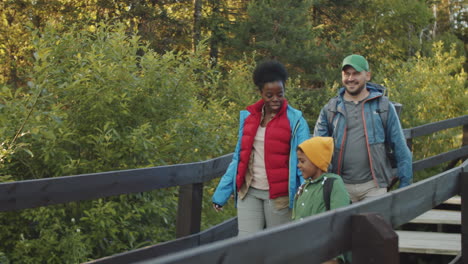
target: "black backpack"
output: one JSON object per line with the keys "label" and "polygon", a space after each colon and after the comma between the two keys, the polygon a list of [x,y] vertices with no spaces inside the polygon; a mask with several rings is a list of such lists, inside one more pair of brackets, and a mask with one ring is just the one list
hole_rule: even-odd
{"label": "black backpack", "polygon": [[[326,177],[325,178],[322,184],[323,184],[323,198],[326,210],[327,211],[331,210],[330,209],[331,198],[331,194],[333,187],[334,182],[336,179],[337,178]],[[351,200],[349,201],[350,205],[352,203]]]}
{"label": "black backpack", "polygon": [[327,211],[331,210],[330,209],[331,196],[331,192],[333,188],[333,185],[335,178],[328,178],[328,177],[324,179],[323,186],[323,199],[325,204],[326,210]]}

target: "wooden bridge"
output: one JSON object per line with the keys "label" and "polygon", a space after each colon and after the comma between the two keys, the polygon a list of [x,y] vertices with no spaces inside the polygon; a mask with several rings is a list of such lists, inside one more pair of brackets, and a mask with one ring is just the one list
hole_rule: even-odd
{"label": "wooden bridge", "polygon": [[434,208],[459,194],[461,202],[461,233],[459,237],[461,248],[456,257],[451,263],[468,263],[468,160],[457,167],[452,167],[461,159],[466,159],[468,152],[468,115],[460,117],[404,130],[408,145],[412,147],[412,139],[450,128],[463,126],[463,142],[460,148],[422,160],[413,162],[413,170],[418,171],[445,163],[450,162],[449,168],[439,174],[405,188],[392,191],[380,197],[355,204],[257,233],[245,238],[237,238],[237,219],[233,218],[200,233],[201,208],[204,183],[222,175],[230,162],[232,154],[203,162],[130,170],[118,171],[6,183],[0,184],[0,211],[10,211],[124,194],[135,193],[176,186],[180,186],[177,225],[177,239],[95,260],[89,263],[280,263],[319,263],[350,250],[353,255],[353,263],[399,263],[399,233],[401,246],[402,232],[393,230],[412,221],[419,221]]}
{"label": "wooden bridge", "polygon": [[[460,233],[445,233],[443,227],[447,225],[457,226],[461,226],[461,211],[457,210],[450,210],[432,209],[413,219],[408,223],[419,225],[437,225],[437,232],[427,231],[414,231],[400,230],[396,231],[399,238],[399,252],[443,255],[457,255],[461,250],[461,240]],[[450,204],[461,205],[461,196],[455,196],[443,203],[446,204]]]}

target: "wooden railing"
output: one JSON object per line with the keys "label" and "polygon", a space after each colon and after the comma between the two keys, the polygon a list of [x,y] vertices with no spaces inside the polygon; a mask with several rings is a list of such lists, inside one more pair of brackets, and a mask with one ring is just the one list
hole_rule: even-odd
{"label": "wooden railing", "polygon": [[412,149],[413,141],[414,138],[428,135],[439,131],[461,126],[463,126],[463,133],[462,140],[460,148],[436,155],[419,161],[413,162],[413,171],[419,171],[423,170],[427,168],[433,167],[446,162],[451,161],[455,164],[459,160],[467,157],[468,137],[468,115],[446,120],[423,125],[416,127],[408,129],[404,129],[404,134],[407,141],[408,146]]}
{"label": "wooden railing", "polygon": [[[374,200],[363,202],[341,209],[325,213],[307,220],[264,231],[247,239],[230,239],[216,243],[212,242],[236,236],[237,219],[235,218],[200,233],[201,204],[203,183],[222,175],[230,162],[232,153],[218,158],[202,162],[150,168],[89,174],[5,183],[0,184],[0,211],[9,211],[105,197],[123,194],[135,193],[176,186],[180,186],[177,225],[177,232],[178,239],[96,260],[92,263],[129,263],[146,260],[156,263],[187,263],[191,258],[185,259],[184,255],[195,257],[197,263],[212,263],[217,262],[228,263],[240,261],[254,263],[257,258],[260,262],[279,263],[284,260],[301,263],[301,259],[308,262],[323,261],[347,250],[353,250],[353,258],[360,255],[355,252],[355,247],[361,242],[350,239],[356,237],[356,227],[365,222],[372,226],[373,221],[387,221],[393,227],[403,224],[460,192],[458,183],[463,181],[462,173],[468,171],[466,164],[442,173],[427,180],[419,182],[401,190],[396,190]],[[467,139],[468,115],[452,119],[404,130],[406,139],[411,147],[412,138],[463,125],[463,147],[413,163],[413,170],[418,171],[450,161],[466,158],[468,152]],[[462,212],[464,234],[468,234],[466,210]],[[185,250],[183,254],[154,258]],[[463,234],[464,246],[468,248],[467,236]],[[372,211],[372,215],[361,215]],[[465,210],[467,203],[462,203]],[[273,253],[281,252],[281,256]],[[187,250],[195,247],[199,248],[192,250]],[[254,244],[255,250],[251,251]],[[211,245],[199,247],[206,244]]]}
{"label": "wooden railing", "polygon": [[[194,248],[188,248],[181,252],[147,260],[141,263],[171,263],[281,263],[320,263],[347,251],[352,251],[353,263],[399,263],[398,246],[398,238],[393,229],[407,222],[451,197],[461,192],[462,206],[462,256],[468,256],[467,232],[468,206],[467,208],[468,190],[468,160],[463,165],[414,184],[409,187],[396,190],[374,199],[368,200],[292,223],[260,232],[249,237],[237,238],[235,237],[214,243],[202,245]],[[100,263],[124,263],[115,261],[127,257],[123,255]]]}

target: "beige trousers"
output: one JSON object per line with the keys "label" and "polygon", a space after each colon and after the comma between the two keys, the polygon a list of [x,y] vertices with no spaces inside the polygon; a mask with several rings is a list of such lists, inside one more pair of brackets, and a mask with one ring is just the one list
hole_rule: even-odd
{"label": "beige trousers", "polygon": [[239,237],[245,236],[262,230],[271,227],[283,224],[291,221],[291,211],[289,207],[277,210],[273,200],[269,199],[269,194],[268,190],[261,190],[250,187],[247,193],[243,199],[238,198],[237,203],[237,209]]}
{"label": "beige trousers", "polygon": [[353,203],[367,199],[382,195],[388,192],[386,188],[381,188],[377,187],[374,181],[369,181],[361,184],[345,184],[345,186],[348,192]]}

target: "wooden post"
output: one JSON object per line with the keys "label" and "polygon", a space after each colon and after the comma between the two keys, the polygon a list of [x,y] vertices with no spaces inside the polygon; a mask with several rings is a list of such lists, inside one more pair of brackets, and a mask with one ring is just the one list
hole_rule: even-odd
{"label": "wooden post", "polygon": [[[468,124],[465,124],[463,127],[463,128],[462,147],[468,145]],[[453,169],[460,159],[463,163],[468,157],[468,156],[463,156],[465,157],[461,157],[450,162],[445,169],[446,170]]]}
{"label": "wooden post", "polygon": [[202,199],[203,193],[203,183],[195,183],[197,184],[184,185],[179,187],[179,195],[177,215],[176,226],[176,236],[177,238],[200,232],[201,220]]}
{"label": "wooden post", "polygon": [[399,264],[398,236],[393,229],[379,214],[373,213],[352,215],[352,263],[360,263]]}
{"label": "wooden post", "polygon": [[462,146],[464,146],[468,145],[468,124],[465,124],[463,127],[463,131]]}
{"label": "wooden post", "polygon": [[413,151],[413,138],[410,138],[406,140],[406,143],[411,152]]}
{"label": "wooden post", "polygon": [[461,202],[461,213],[462,217],[461,228],[461,243],[462,253],[461,251],[462,259],[462,263],[468,263],[468,171],[463,171],[465,172],[461,172],[461,184],[460,188]]}

